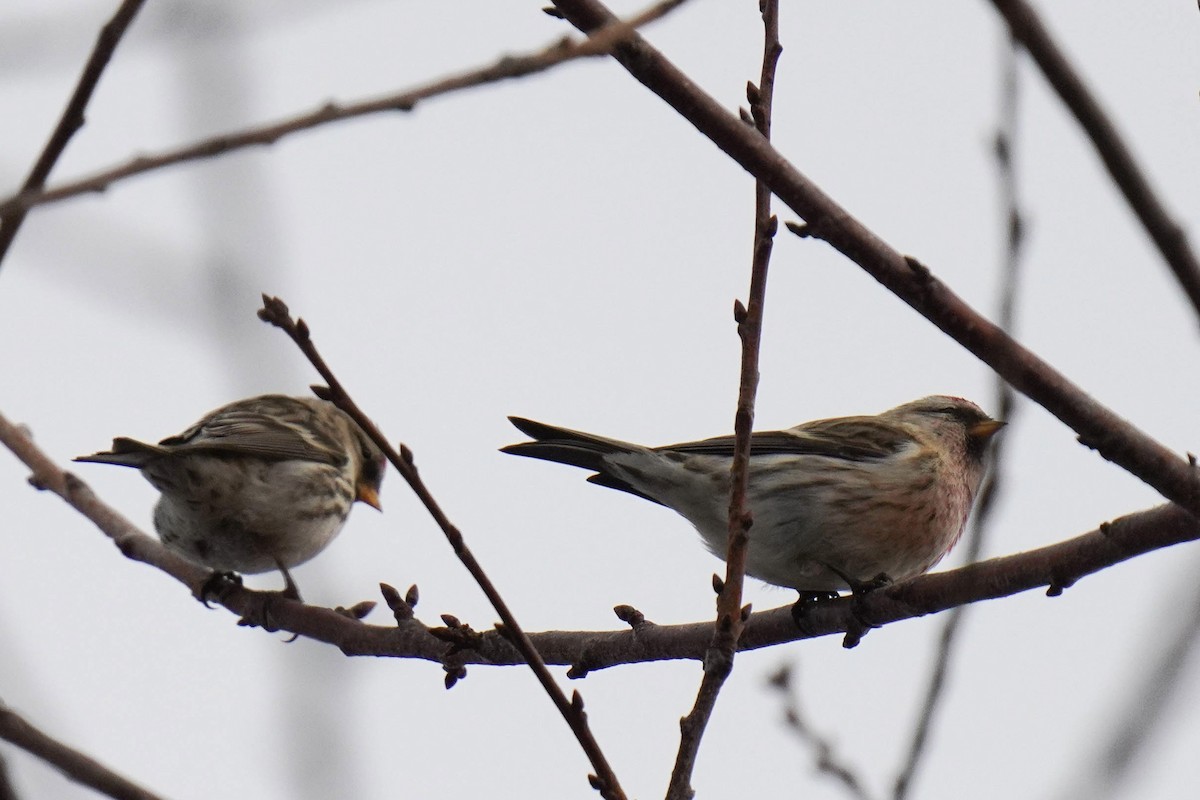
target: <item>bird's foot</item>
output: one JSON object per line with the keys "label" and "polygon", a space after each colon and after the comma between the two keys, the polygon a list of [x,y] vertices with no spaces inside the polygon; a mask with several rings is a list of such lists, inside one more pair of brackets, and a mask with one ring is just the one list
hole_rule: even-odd
{"label": "bird's foot", "polygon": [[[303,602],[296,583],[283,563],[276,559],[276,565],[285,580],[285,586],[282,590],[273,592],[263,592],[255,595],[256,602],[238,621],[238,626],[251,627],[260,627],[269,632],[279,631],[278,620],[280,616],[279,611],[284,600]],[[286,642],[291,642],[298,638],[298,634],[293,634]]]}
{"label": "bird's foot", "polygon": [[893,581],[887,574],[882,572],[867,581],[858,581],[847,576],[843,576],[851,590],[852,594],[857,598],[886,587],[892,585]]}
{"label": "bird's foot", "polygon": [[802,622],[810,610],[821,604],[837,599],[840,595],[835,591],[815,591],[799,590],[799,597],[791,608],[791,616],[797,627],[803,627]]}
{"label": "bird's foot", "polygon": [[195,597],[207,607],[211,608],[210,600],[215,600],[220,603],[231,589],[243,586],[241,575],[231,571],[214,570],[204,582]]}
{"label": "bird's foot", "polygon": [[851,614],[843,641],[843,648],[850,649],[857,646],[865,635],[872,629],[879,626],[871,621],[867,616],[864,602],[867,596],[871,593],[891,585],[894,581],[885,573],[881,573],[866,581],[857,581],[843,575],[852,591]]}

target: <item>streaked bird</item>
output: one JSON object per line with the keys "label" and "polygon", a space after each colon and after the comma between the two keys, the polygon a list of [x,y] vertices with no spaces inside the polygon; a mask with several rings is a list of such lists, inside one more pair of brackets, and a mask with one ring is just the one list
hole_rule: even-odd
{"label": "streaked bird", "polygon": [[[803,595],[862,589],[919,575],[937,564],[959,540],[985,472],[988,444],[1005,423],[992,419],[970,400],[932,395],[872,416],[851,416],[808,422],[783,431],[752,433],[747,502],[754,518],[748,536],[746,574],[768,583],[798,589]],[[571,465],[594,471],[588,481],[614,488],[671,508],[691,522],[710,551],[722,559],[726,554],[733,436],[659,447],[646,447],[512,416],[512,423],[535,441],[505,446],[503,452]]]}
{"label": "streaked bird", "polygon": [[154,510],[154,525],[164,545],[191,561],[220,572],[259,573],[279,569],[295,592],[288,569],[305,562],[321,552],[341,530],[355,500],[380,509],[378,494],[385,467],[384,456],[352,419],[334,405],[321,399],[266,395],[236,401],[212,411],[181,434],[167,438],[154,445],[127,438],[114,439],[112,449],[74,460],[134,467],[162,494]]}

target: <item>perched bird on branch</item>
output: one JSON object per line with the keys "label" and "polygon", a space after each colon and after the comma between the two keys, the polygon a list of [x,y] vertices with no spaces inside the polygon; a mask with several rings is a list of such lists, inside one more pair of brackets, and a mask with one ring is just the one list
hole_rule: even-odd
{"label": "perched bird on branch", "polygon": [[380,509],[378,494],[386,463],[381,452],[352,419],[330,402],[321,399],[266,395],[236,401],[212,411],[182,433],[151,445],[124,437],[113,440],[112,449],[74,460],[134,467],[162,493],[154,512],[154,524],[164,545],[191,561],[219,572],[258,573],[279,569],[288,581],[289,592],[296,594],[288,569],[311,559],[325,548],[340,531],[356,500]]}
{"label": "perched bird on branch", "polygon": [[[811,421],[783,431],[752,433],[747,500],[754,521],[748,533],[746,574],[772,584],[818,595],[849,589],[856,591],[922,574],[941,560],[959,540],[985,472],[989,442],[1005,423],[992,419],[973,403],[957,397],[933,396],[907,403],[874,416],[854,416]],[[709,550],[722,559],[727,551],[731,468],[734,436],[652,448],[510,416],[514,425],[536,441],[506,446],[503,452],[571,465],[594,471],[588,481],[624,491],[673,509],[694,525]]]}

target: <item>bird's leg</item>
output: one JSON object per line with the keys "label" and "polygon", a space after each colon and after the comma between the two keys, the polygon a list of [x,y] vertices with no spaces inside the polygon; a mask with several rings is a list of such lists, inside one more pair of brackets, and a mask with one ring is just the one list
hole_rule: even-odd
{"label": "bird's leg", "polygon": [[285,588],[280,594],[285,598],[303,602],[301,595],[296,584],[285,565],[279,560],[275,558],[275,563],[285,580]]}
{"label": "bird's leg", "polygon": [[[849,648],[854,647],[870,629],[877,626],[866,618],[861,600],[870,593],[889,585],[894,581],[885,573],[881,573],[866,581],[861,581],[838,568],[826,563],[822,563],[823,567],[839,577],[851,590],[851,617],[842,646]],[[798,599],[791,609],[791,615],[797,627],[802,627],[802,621],[810,609],[822,602],[826,602],[839,598],[839,593],[835,591],[822,591],[800,590]]]}
{"label": "bird's leg", "polygon": [[[278,626],[273,618],[275,609],[281,600],[294,600],[298,602],[303,602],[299,590],[288,569],[279,559],[275,559],[275,563],[285,580],[285,587],[282,591],[263,593],[261,605],[241,618],[238,622],[238,626],[261,627],[265,630],[272,632],[279,630]],[[298,638],[298,634],[294,634],[287,642],[293,641]]]}
{"label": "bird's leg", "polygon": [[844,581],[852,592],[851,616],[842,645],[848,649],[855,647],[870,629],[878,626],[867,619],[863,605],[863,600],[868,594],[892,584],[892,579],[885,573],[880,573],[867,581],[861,581],[830,565],[824,565]]}

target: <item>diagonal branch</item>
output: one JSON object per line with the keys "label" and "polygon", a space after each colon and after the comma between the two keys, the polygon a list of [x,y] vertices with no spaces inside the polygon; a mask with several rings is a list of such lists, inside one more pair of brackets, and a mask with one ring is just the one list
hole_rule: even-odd
{"label": "diagonal branch", "polygon": [[398,453],[371,419],[357,406],[320,355],[312,341],[307,324],[301,319],[293,320],[286,305],[279,298],[263,295],[263,307],[259,312],[260,318],[285,332],[296,344],[324,379],[328,387],[314,387],[315,392],[350,415],[377,445],[409,485],[446,537],[457,556],[483,591],[503,622],[496,627],[519,651],[571,729],[596,771],[595,775],[588,776],[590,782],[605,800],[624,800],[625,796],[616,776],[590,730],[581,694],[576,690],[569,700],[548,670],[545,662],[466,543],[460,531],[451,522],[419,475],[412,452],[401,443]]}
{"label": "diagonal branch", "polygon": [[81,752],[70,747],[55,739],[31,724],[0,701],[0,739],[7,741],[52,765],[73,780],[117,800],[159,800],[159,796],[137,785]]}
{"label": "diagonal branch", "polygon": [[[105,68],[128,27],[145,0],[123,0],[116,13],[101,30],[96,43],[73,93],[55,129],[22,186],[21,194],[35,193],[41,190],[50,172],[72,137],[85,123],[84,112]],[[0,263],[2,263],[26,215],[26,208],[6,208],[0,211]]]}
{"label": "diagonal branch", "polygon": [[1009,25],[1012,37],[1024,47],[1041,69],[1044,76],[1080,124],[1115,183],[1174,274],[1197,314],[1200,315],[1200,261],[1189,246],[1184,230],[1170,215],[1118,131],[1084,81],[1068,60],[1031,6],[1023,0],[992,0],[993,4]]}
{"label": "diagonal branch", "polygon": [[[901,254],[857,220],[786,160],[762,135],[726,110],[638,35],[613,50],[613,57],[634,77],[658,95],[741,166],[769,186],[773,194],[803,217],[807,224],[797,227],[801,235],[819,237],[830,244],[1001,375],[1011,386],[1037,402],[1078,434],[1080,441],[1156,489],[1168,499],[1200,515],[1200,478],[1195,467],[1108,409],[968,305],[915,259]],[[607,23],[613,16],[599,0],[555,0],[556,8],[575,26],[587,31]]]}
{"label": "diagonal branch", "polygon": [[20,193],[0,200],[0,216],[23,214],[32,208],[78,195],[105,191],[116,182],[148,172],[179,164],[211,158],[253,146],[270,145],[287,136],[331,123],[386,112],[412,112],[420,101],[462,90],[539,73],[571,60],[607,54],[616,44],[633,34],[637,28],[658,19],[687,0],[662,0],[625,21],[615,19],[585,39],[574,41],[565,37],[534,53],[502,57],[489,65],[469,70],[410,89],[376,98],[344,103],[329,102],[313,110],[270,124],[220,135],[156,154],[140,156],[90,175],[41,191],[41,185],[25,187]]}
{"label": "diagonal branch", "polygon": [[[666,797],[686,799],[695,796],[690,783],[699,747],[723,684],[732,670],[734,656],[750,606],[741,608],[748,534],[754,519],[746,497],[749,474],[750,443],[759,375],[759,359],[767,277],[774,236],[779,223],[771,213],[771,194],[766,184],[755,181],[755,220],[750,288],[747,305],[735,302],[735,318],[742,347],[738,402],[735,417],[735,449],[731,467],[726,578],[719,585],[716,620],[700,686],[692,710],[681,721],[681,740]],[[759,0],[764,29],[764,45],[759,85],[747,84],[750,120],[762,136],[769,139],[776,69],[782,47],[779,39],[778,0]]]}

